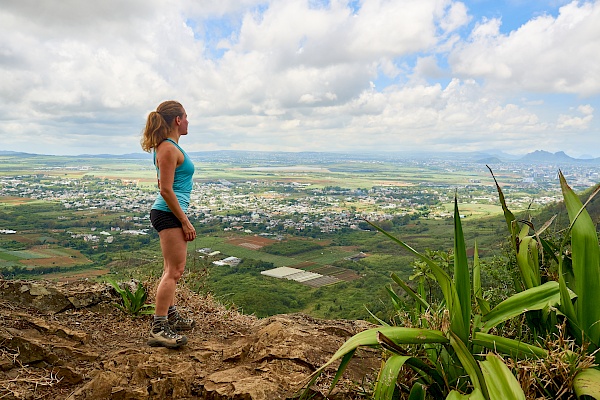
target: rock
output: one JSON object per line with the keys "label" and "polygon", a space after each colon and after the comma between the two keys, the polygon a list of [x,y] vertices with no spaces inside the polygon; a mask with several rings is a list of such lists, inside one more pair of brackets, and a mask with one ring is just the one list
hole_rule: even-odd
{"label": "rock", "polygon": [[13,315],[22,319],[26,321],[30,324],[35,326],[35,328],[39,330],[44,331],[50,334],[54,334],[61,337],[68,338],[75,340],[82,343],[86,343],[88,339],[88,335],[84,332],[81,332],[69,329],[62,326],[47,322],[44,319],[23,313],[14,313]]}
{"label": "rock", "polygon": [[26,332],[11,329],[10,331],[0,332],[0,342],[4,348],[11,350],[15,355],[15,359],[21,364],[25,365],[44,361],[49,364],[55,364],[59,359],[59,357],[46,348],[37,340],[27,336]]}
{"label": "rock", "polygon": [[37,283],[21,281],[5,281],[0,281],[0,297],[4,300],[19,304],[25,306],[35,308],[40,311],[50,313],[58,313],[72,307],[71,303],[63,293],[56,289],[51,287],[45,287]]}
{"label": "rock", "polygon": [[[316,319],[303,314],[279,315],[263,319],[239,314],[182,288],[180,296],[189,303],[180,310],[189,310],[198,323],[194,330],[186,333],[189,340],[187,345],[179,349],[154,348],[146,345],[149,323],[148,318],[133,318],[114,307],[114,298],[103,294],[101,285],[85,282],[69,285],[46,283],[42,286],[24,282],[0,281],[0,295],[10,294],[5,307],[0,308],[0,347],[6,351],[0,353],[0,389],[5,384],[15,393],[34,393],[41,398],[66,398],[70,400],[95,399],[207,399],[272,400],[293,398],[307,383],[312,372],[325,363],[349,337],[372,326],[364,321],[328,321]],[[343,379],[329,399],[349,400],[362,397],[355,389],[357,383],[374,378],[381,362],[379,351],[360,348],[348,365]],[[88,285],[92,296],[76,304],[89,304],[95,307],[76,308],[72,300],[69,307],[56,313],[62,306],[45,308],[44,315],[28,315],[30,308],[26,300],[18,299],[19,293],[26,299],[36,296],[47,299],[82,299],[73,293],[86,293]],[[310,389],[314,399],[324,399],[328,384],[323,382]],[[17,384],[10,377],[33,375]],[[43,378],[52,384],[35,386],[35,381]],[[330,380],[335,371],[333,367],[325,374]],[[63,300],[56,300],[54,304],[64,304]]]}
{"label": "rock", "polygon": [[7,371],[11,369],[15,366],[14,362],[9,359],[0,359],[0,371]]}
{"label": "rock", "polygon": [[82,308],[97,304],[104,301],[108,301],[114,298],[111,294],[111,289],[108,285],[92,283],[83,286],[79,283],[65,284],[55,287],[53,284],[45,282],[17,281],[0,280],[0,298],[15,303],[34,308],[45,313],[60,313],[72,308]]}
{"label": "rock", "polygon": [[77,384],[83,381],[83,376],[79,373],[72,367],[67,365],[59,366],[53,368],[54,373],[56,374],[57,378],[61,380],[62,383],[73,384]]}
{"label": "rock", "polygon": [[[112,399],[113,388],[117,388],[128,387],[126,379],[113,372],[108,371],[106,372],[101,372],[95,375],[93,379],[77,390],[68,397],[67,400],[84,399]],[[146,397],[132,397],[135,398],[147,398],[147,394]],[[126,395],[122,393],[118,395]]]}

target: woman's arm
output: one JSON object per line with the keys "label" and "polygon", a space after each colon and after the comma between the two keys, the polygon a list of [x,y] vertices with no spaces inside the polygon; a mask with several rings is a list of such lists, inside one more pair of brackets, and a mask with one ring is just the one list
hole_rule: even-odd
{"label": "woman's arm", "polygon": [[160,193],[169,208],[182,224],[184,236],[186,241],[191,241],[195,239],[196,235],[195,229],[182,209],[180,205],[173,189],[173,185],[175,174],[175,170],[183,161],[184,155],[174,145],[163,142],[157,149],[157,164],[160,172],[159,185]]}

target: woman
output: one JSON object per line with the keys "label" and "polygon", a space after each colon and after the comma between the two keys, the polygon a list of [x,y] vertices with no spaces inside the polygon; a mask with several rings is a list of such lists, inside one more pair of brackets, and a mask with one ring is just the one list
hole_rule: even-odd
{"label": "woman", "polygon": [[177,348],[187,343],[187,337],[178,333],[178,331],[192,329],[195,321],[182,317],[178,312],[175,305],[176,286],[184,271],[187,254],[187,242],[195,239],[196,232],[185,213],[188,208],[193,181],[194,165],[190,158],[178,145],[179,138],[188,133],[187,115],[182,105],[175,101],[165,101],[149,114],[141,141],[142,150],[149,152],[154,151],[154,162],[157,171],[158,185],[160,192],[152,207],[150,214],[151,223],[158,232],[164,261],[164,270],[157,289],[155,314],[147,344],[151,346],[159,346],[171,348]]}

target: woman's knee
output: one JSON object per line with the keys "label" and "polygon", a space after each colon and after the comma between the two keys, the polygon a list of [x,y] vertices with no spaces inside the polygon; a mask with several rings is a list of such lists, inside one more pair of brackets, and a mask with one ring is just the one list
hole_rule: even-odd
{"label": "woman's knee", "polygon": [[182,277],[184,270],[185,265],[181,266],[173,267],[167,269],[164,273],[164,275],[168,276],[169,278],[174,280],[177,281]]}

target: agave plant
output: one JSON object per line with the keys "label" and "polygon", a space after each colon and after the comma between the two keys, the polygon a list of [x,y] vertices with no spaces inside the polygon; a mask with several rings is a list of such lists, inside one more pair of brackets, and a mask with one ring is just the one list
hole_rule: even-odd
{"label": "agave plant", "polygon": [[[580,344],[587,343],[590,352],[595,352],[600,346],[600,278],[600,248],[595,226],[585,207],[600,190],[600,186],[590,195],[585,205],[568,185],[563,174],[559,170],[559,177],[565,205],[569,216],[570,224],[558,249],[556,249],[538,235],[547,228],[553,219],[549,220],[535,235],[528,235],[531,225],[517,220],[507,206],[501,189],[496,180],[496,186],[517,257],[523,285],[528,288],[540,285],[539,272],[542,267],[539,248],[543,247],[557,253],[551,255],[558,263],[558,281],[560,296],[558,310],[566,316],[572,336]],[[564,267],[565,263],[569,264],[571,272],[567,274]],[[566,247],[570,241],[570,252],[566,252]],[[547,309],[546,316],[554,311]],[[600,356],[596,360],[600,365]]]}
{"label": "agave plant", "polygon": [[[515,378],[499,357],[488,353],[484,359],[481,355],[483,348],[514,358],[545,358],[548,352],[536,342],[530,343],[489,333],[493,328],[514,317],[536,313],[554,317],[545,319],[546,323],[564,315],[574,336],[592,351],[598,348],[600,336],[600,254],[595,228],[583,206],[560,173],[561,185],[571,221],[569,229],[574,280],[567,282],[561,272],[558,281],[542,282],[539,271],[541,240],[538,233],[528,236],[530,225],[524,222],[522,227],[507,207],[500,187],[496,183],[522,278],[522,290],[491,309],[481,293],[480,266],[476,248],[473,266],[473,283],[471,279],[457,200],[454,204],[454,272],[452,277],[431,258],[415,250],[406,243],[373,224],[374,228],[415,256],[428,266],[443,294],[443,305],[449,316],[449,327],[444,331],[428,328],[389,326],[380,320],[381,326],[361,332],[348,340],[332,357],[329,361],[313,373],[309,385],[313,384],[326,368],[341,357],[341,362],[332,383],[332,389],[341,377],[349,361],[360,346],[380,346],[391,354],[381,368],[374,394],[375,399],[392,399],[397,388],[396,383],[400,369],[405,366],[416,372],[417,378],[410,391],[409,399],[424,399],[427,393],[431,398],[462,399],[523,399],[524,394]],[[576,375],[573,384],[575,393],[579,396],[585,395],[600,399],[600,370],[586,369]],[[422,295],[422,290],[414,291],[393,273],[392,277],[415,301],[420,310],[431,308]],[[419,345],[422,349],[421,356],[410,356],[405,345]],[[560,246],[560,255],[565,254],[566,238]],[[566,256],[559,256],[559,273]],[[400,302],[399,298],[390,290],[393,301]]]}
{"label": "agave plant", "polygon": [[145,303],[148,295],[142,284],[138,281],[136,291],[134,292],[126,285],[124,289],[115,281],[109,279],[108,281],[121,297],[124,304],[115,304],[118,308],[127,313],[135,316],[138,315],[146,315],[153,314],[155,309],[154,305]]}

